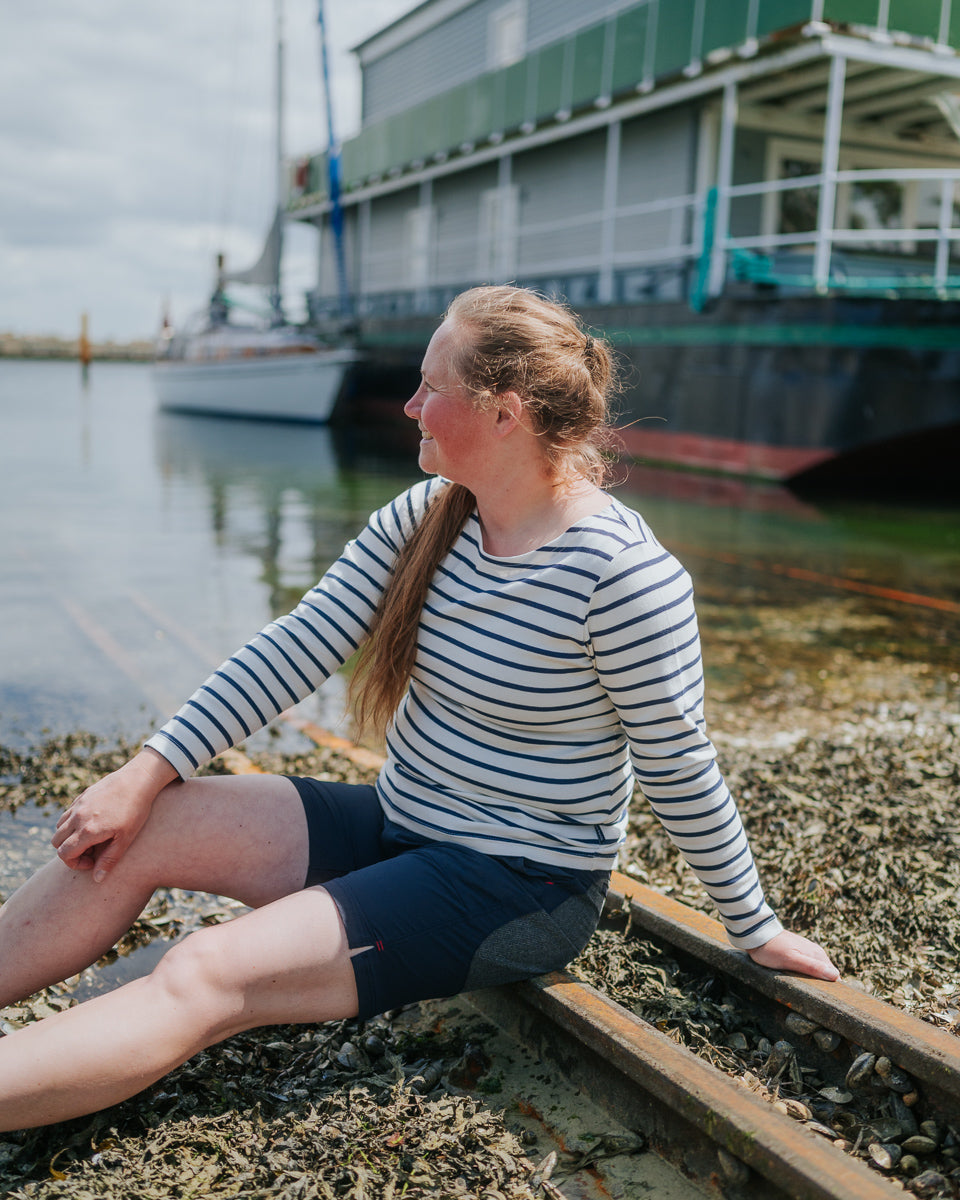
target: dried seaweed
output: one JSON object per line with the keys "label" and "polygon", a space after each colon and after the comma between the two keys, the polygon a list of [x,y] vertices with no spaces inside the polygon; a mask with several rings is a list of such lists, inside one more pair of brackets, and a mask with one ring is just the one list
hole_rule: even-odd
{"label": "dried seaweed", "polygon": [[[877,995],[947,1027],[960,1027],[960,812],[960,730],[948,714],[922,720],[909,710],[835,727],[821,738],[803,737],[787,749],[757,751],[748,745],[723,745],[722,758],[727,778],[744,814],[756,860],[769,897],[786,924],[824,944],[845,976],[855,977]],[[710,910],[710,902],[645,805],[635,805],[624,867],[629,874],[695,907]]]}
{"label": "dried seaweed", "polygon": [[420,1041],[395,1036],[387,1020],[360,1025],[355,1022],[273,1028],[239,1036],[201,1054],[138,1097],[87,1119],[5,1136],[0,1141],[0,1187],[8,1197],[50,1200],[55,1197],[170,1196],[367,1198],[458,1196],[508,1200],[533,1197],[532,1170],[517,1134],[507,1128],[503,1114],[486,1107],[480,1099],[442,1086],[440,1070],[455,1065],[456,1045],[442,1046],[449,1059],[425,1063]]}

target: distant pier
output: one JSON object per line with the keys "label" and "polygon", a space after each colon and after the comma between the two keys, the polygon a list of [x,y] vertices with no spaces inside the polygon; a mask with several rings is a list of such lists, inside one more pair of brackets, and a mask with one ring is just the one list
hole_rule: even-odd
{"label": "distant pier", "polygon": [[[53,360],[62,359],[79,360],[81,347],[81,338],[64,338],[51,335],[22,335],[0,332],[0,358],[35,359]],[[154,358],[155,349],[153,340],[141,340],[126,342],[107,341],[89,342],[89,358],[94,361],[149,361]]]}

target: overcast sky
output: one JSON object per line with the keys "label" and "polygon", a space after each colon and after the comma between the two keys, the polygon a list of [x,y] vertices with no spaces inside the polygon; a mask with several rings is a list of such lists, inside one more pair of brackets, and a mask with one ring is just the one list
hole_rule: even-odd
{"label": "overcast sky", "polygon": [[[0,0],[0,331],[76,336],[82,311],[89,313],[93,339],[154,336],[165,302],[179,321],[201,306],[211,289],[214,255],[222,248],[235,269],[249,265],[258,256],[275,204],[274,133],[274,0]],[[318,151],[326,142],[315,0],[283,0],[286,26],[286,152],[292,156]],[[415,0],[326,0],[336,123],[345,137],[359,127],[359,69],[349,48],[415,6]],[[290,232],[284,286],[293,306],[310,280],[316,245],[308,229]]]}

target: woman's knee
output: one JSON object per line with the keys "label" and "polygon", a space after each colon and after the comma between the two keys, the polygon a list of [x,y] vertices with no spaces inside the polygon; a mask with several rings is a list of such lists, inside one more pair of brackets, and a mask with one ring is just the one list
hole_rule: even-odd
{"label": "woman's knee", "polygon": [[219,925],[196,931],[171,947],[153,970],[150,979],[152,985],[163,992],[166,1000],[176,1012],[189,1014],[214,1038],[231,1032],[244,1008],[243,974],[222,938],[217,937]]}

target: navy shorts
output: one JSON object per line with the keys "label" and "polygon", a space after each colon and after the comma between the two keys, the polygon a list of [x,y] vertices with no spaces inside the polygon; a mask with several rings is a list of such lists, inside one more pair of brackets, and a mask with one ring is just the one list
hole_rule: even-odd
{"label": "navy shorts", "polygon": [[352,957],[362,1020],[411,1002],[514,981],[563,967],[581,952],[598,923],[610,872],[556,868],[519,858],[494,857],[459,845],[424,839],[386,820],[374,787],[290,777],[302,798],[309,829],[309,868],[305,886],[323,885],[337,904],[351,948],[371,948]]}

